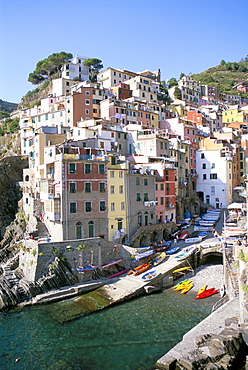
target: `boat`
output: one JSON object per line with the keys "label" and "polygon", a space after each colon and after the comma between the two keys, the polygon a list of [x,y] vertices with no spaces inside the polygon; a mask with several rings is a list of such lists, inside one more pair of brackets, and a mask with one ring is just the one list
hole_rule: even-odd
{"label": "boat", "polygon": [[192,267],[181,267],[183,268],[179,268],[171,272],[175,273],[184,271],[189,269]]}
{"label": "boat", "polygon": [[185,231],[180,235],[178,236],[178,240],[184,240],[191,234],[187,231]]}
{"label": "boat", "polygon": [[187,238],[185,241],[185,243],[196,243],[201,241],[202,239],[202,237],[198,236],[199,237]]}
{"label": "boat", "polygon": [[83,272],[90,271],[94,270],[98,268],[98,266],[91,266],[83,267],[79,266],[78,268],[77,266],[77,271],[79,272]]}
{"label": "boat", "polygon": [[206,290],[207,286],[207,284],[206,284],[201,288],[200,288],[197,295],[199,295]]}
{"label": "boat", "polygon": [[142,279],[145,280],[149,280],[155,277],[157,274],[156,270],[151,270],[153,271],[148,272],[142,276]]}
{"label": "boat", "polygon": [[197,246],[195,245],[191,245],[193,246],[188,247],[181,251],[183,252],[175,256],[176,259],[180,261],[187,258],[197,250]]}
{"label": "boat", "polygon": [[183,280],[179,282],[175,285],[173,289],[175,290],[179,290],[178,289],[180,286],[190,280],[188,279],[184,279],[186,280]]}
{"label": "boat", "polygon": [[136,255],[134,260],[132,261],[134,262],[138,261],[142,259],[150,256],[156,252],[152,249],[150,250],[149,250],[143,253]]}
{"label": "boat", "polygon": [[200,226],[194,226],[194,231],[212,231],[212,226],[202,226],[198,225]]}
{"label": "boat", "polygon": [[192,282],[192,280],[187,279],[187,280],[183,282],[180,284],[177,285],[179,286],[174,287],[174,290],[177,291],[182,290],[188,287],[188,284],[189,286]]}
{"label": "boat", "polygon": [[180,249],[180,247],[171,247],[173,248],[169,248],[166,252],[167,255],[171,255],[178,252]]}
{"label": "boat", "polygon": [[183,294],[187,293],[194,285],[194,283],[192,282],[188,284],[187,284],[183,290],[182,289],[180,293]]}
{"label": "boat", "polygon": [[117,277],[124,274],[130,270],[128,269],[124,269],[126,270],[123,270],[114,274],[113,274],[109,276],[108,275],[108,279],[110,279],[116,277]]}
{"label": "boat", "polygon": [[167,256],[165,252],[161,252],[157,257],[156,256],[153,262],[153,265],[156,266],[163,262]]}
{"label": "boat", "polygon": [[195,299],[202,299],[213,295],[219,292],[220,291],[219,289],[211,288],[209,289],[207,289],[200,294],[195,297]]}
{"label": "boat", "polygon": [[147,264],[145,265],[147,266],[144,266],[141,268],[137,270],[132,274],[135,276],[136,276],[142,273],[143,272],[144,272],[150,268],[151,266],[151,264],[149,263]]}
{"label": "boat", "polygon": [[106,268],[119,263],[123,260],[121,259],[114,261],[108,263],[104,265],[102,265],[102,269]]}
{"label": "boat", "polygon": [[134,272],[139,270],[147,266],[151,266],[150,265],[149,261],[148,263],[143,264],[136,267],[132,270],[131,269],[128,273],[129,275],[134,273]]}
{"label": "boat", "polygon": [[199,226],[209,227],[213,227],[216,222],[217,221],[209,221],[201,220],[203,221],[199,221]]}

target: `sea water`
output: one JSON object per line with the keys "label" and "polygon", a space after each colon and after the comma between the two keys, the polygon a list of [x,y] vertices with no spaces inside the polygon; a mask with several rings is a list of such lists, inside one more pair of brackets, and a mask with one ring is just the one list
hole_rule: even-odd
{"label": "sea water", "polygon": [[98,369],[105,370],[119,369],[123,370],[154,369],[157,360],[182,339],[184,334],[211,313],[212,306],[218,299],[218,295],[201,300],[195,300],[195,293],[191,291],[184,295],[171,289],[167,289],[162,292],[137,298],[127,302],[101,310],[90,315],[67,321],[69,309],[73,309],[73,300],[60,302],[53,304],[16,309],[0,314],[0,370],[7,370],[17,369],[22,370],[71,370],[94,370]]}

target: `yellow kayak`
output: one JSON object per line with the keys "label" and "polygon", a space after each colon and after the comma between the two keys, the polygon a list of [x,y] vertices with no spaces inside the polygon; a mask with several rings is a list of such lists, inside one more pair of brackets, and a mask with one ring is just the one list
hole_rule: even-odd
{"label": "yellow kayak", "polygon": [[178,269],[177,269],[173,271],[173,273],[185,271],[184,270],[190,269],[190,267],[183,267]]}
{"label": "yellow kayak", "polygon": [[198,295],[205,291],[207,287],[207,284],[205,285],[198,291]]}
{"label": "yellow kayak", "polygon": [[187,293],[194,285],[194,283],[191,283],[189,284],[179,293],[183,294]]}
{"label": "yellow kayak", "polygon": [[182,290],[186,288],[191,284],[192,280],[188,280],[188,281],[181,284],[174,288],[175,291]]}

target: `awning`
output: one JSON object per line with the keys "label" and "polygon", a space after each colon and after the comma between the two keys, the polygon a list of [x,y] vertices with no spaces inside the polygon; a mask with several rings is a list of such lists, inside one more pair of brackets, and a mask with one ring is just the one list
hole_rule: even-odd
{"label": "awning", "polygon": [[229,207],[226,208],[231,209],[242,209],[242,203],[238,203],[236,202],[234,203],[233,203],[227,206]]}

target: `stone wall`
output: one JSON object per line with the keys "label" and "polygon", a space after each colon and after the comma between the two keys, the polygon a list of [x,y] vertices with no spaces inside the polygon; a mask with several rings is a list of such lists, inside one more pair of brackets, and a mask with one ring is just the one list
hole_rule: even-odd
{"label": "stone wall", "polygon": [[109,262],[121,259],[123,261],[118,264],[126,268],[130,267],[131,262],[130,253],[120,244],[109,242],[101,238],[88,238],[86,239],[82,239],[60,242],[38,242],[35,240],[25,240],[20,251],[19,264],[26,278],[30,281],[36,281],[45,274],[50,264],[53,264],[55,257],[67,260],[73,272],[78,275],[79,281],[91,280],[91,277],[87,274],[92,274],[92,272],[88,272],[84,274],[77,272],[77,267],[93,265],[100,267]]}

